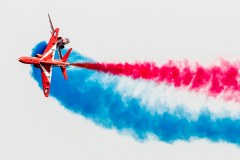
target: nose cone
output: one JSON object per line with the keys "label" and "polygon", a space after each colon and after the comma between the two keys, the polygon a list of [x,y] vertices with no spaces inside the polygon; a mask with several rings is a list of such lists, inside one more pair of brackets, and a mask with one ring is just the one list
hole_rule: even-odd
{"label": "nose cone", "polygon": [[23,58],[21,57],[20,56],[19,61],[23,63]]}
{"label": "nose cone", "polygon": [[[21,63],[29,63],[29,57],[20,57],[19,60]],[[30,58],[31,60],[31,57]]]}

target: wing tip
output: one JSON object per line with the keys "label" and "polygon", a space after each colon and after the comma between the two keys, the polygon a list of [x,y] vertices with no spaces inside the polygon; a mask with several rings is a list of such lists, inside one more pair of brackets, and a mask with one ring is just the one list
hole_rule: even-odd
{"label": "wing tip", "polygon": [[49,92],[45,93],[44,91],[44,96],[47,97],[49,97]]}

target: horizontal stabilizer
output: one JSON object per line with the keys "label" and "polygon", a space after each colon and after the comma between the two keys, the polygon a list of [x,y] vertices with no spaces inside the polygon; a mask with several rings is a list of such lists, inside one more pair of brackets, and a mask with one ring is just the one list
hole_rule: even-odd
{"label": "horizontal stabilizer", "polygon": [[67,79],[67,71],[65,66],[62,66],[60,67],[62,72],[65,79],[66,81]]}

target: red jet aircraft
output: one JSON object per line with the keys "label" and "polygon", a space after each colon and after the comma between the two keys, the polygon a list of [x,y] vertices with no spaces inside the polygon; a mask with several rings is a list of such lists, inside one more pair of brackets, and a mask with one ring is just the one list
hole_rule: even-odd
{"label": "red jet aircraft", "polygon": [[43,89],[45,97],[47,97],[49,96],[49,92],[51,80],[52,72],[52,67],[59,66],[61,69],[64,77],[67,81],[67,74],[66,67],[70,65],[70,64],[67,60],[72,49],[72,48],[69,49],[62,59],[54,59],[54,55],[57,47],[58,38],[58,34],[59,30],[57,27],[53,32],[50,40],[43,54],[43,55],[38,54],[34,57],[23,57],[19,58],[19,61],[23,63],[29,64],[33,64],[35,68],[40,68],[42,77]]}

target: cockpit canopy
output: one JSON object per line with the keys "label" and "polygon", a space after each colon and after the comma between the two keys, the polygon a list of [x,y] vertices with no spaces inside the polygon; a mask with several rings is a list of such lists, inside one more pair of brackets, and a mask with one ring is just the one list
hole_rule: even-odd
{"label": "cockpit canopy", "polygon": [[67,38],[64,38],[62,39],[64,44],[67,44],[71,41]]}

